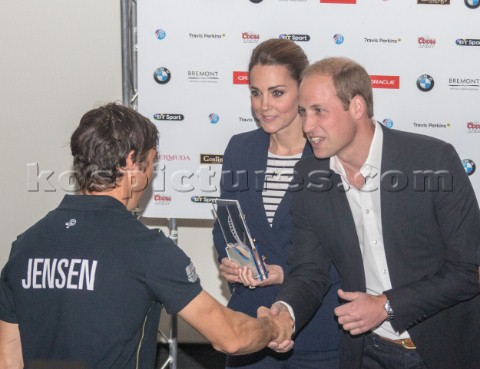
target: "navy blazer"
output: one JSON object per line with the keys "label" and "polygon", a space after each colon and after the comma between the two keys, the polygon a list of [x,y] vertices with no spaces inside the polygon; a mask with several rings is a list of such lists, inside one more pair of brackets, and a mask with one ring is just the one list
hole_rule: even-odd
{"label": "navy blazer", "polygon": [[[232,137],[225,151],[222,169],[221,192],[221,198],[239,200],[252,236],[256,239],[260,250],[266,258],[266,263],[279,265],[284,269],[285,277],[288,272],[288,257],[292,250],[292,246],[290,238],[292,223],[290,208],[291,191],[286,192],[276,212],[271,227],[268,221],[263,204],[262,191],[264,183],[270,135],[258,129],[246,133],[238,134]],[[339,329],[333,311],[334,307],[338,306],[338,299],[337,292],[339,284],[338,275],[332,266],[330,273],[332,283],[325,290],[326,294],[322,305],[311,321],[295,338],[295,349],[309,351],[329,351],[338,349]],[[257,307],[263,306],[270,307],[274,301],[279,290],[279,285],[269,286],[253,289],[246,288],[243,284],[235,284],[231,287],[232,295],[227,306],[235,310],[243,312],[251,316],[256,316]],[[227,256],[225,250],[225,241],[217,223],[213,230],[214,243],[218,253],[218,261]],[[310,146],[307,142],[302,157],[313,154]]]}
{"label": "navy blazer", "polygon": [[[385,292],[389,299],[395,315],[392,326],[400,332],[407,330],[429,369],[478,369],[480,365],[480,289],[475,255],[480,243],[480,213],[473,189],[457,154],[451,145],[430,137],[387,129],[382,126],[384,134],[381,175],[381,210],[384,245],[392,285],[392,289]],[[347,291],[365,291],[365,279],[361,253],[354,222],[340,177],[329,169],[329,159],[320,160],[312,156],[297,162],[298,183],[303,189],[295,193],[292,201],[293,225],[292,240],[296,248],[305,252],[292,254],[290,272],[277,298],[292,304],[299,325],[306,321],[321,301],[321,294],[315,295],[314,291],[325,291],[329,285],[328,268],[332,259],[340,275],[342,288]],[[364,336],[352,336],[345,332],[340,343],[340,364],[343,369],[360,369]]]}

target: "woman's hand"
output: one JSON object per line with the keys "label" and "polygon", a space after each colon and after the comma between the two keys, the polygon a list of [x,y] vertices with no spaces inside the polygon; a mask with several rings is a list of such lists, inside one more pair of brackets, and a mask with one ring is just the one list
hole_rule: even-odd
{"label": "woman's hand", "polygon": [[239,277],[240,271],[241,270],[238,264],[226,257],[221,260],[221,263],[219,267],[220,273],[220,274],[227,282],[232,283],[242,283],[242,282]]}
{"label": "woman's hand", "polygon": [[273,285],[282,284],[284,279],[284,275],[283,268],[277,265],[269,265],[265,263],[265,266],[268,273],[268,277],[262,281],[253,277],[253,273],[245,265],[243,268],[239,268],[239,273],[238,275],[241,283],[248,287],[252,288]]}

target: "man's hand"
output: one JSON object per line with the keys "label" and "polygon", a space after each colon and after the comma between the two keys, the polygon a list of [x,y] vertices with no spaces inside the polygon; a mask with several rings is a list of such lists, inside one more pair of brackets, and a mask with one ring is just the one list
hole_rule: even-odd
{"label": "man's hand", "polygon": [[385,295],[376,296],[360,292],[345,292],[339,288],[338,293],[340,298],[349,302],[342,305],[334,309],[335,314],[338,318],[338,322],[342,325],[344,330],[348,331],[353,335],[357,335],[368,331],[378,326],[387,318],[387,314],[384,308],[385,303],[387,299]]}
{"label": "man's hand", "polygon": [[262,281],[253,277],[253,273],[245,265],[243,268],[239,268],[239,278],[241,283],[248,287],[260,287],[278,284],[282,284],[284,279],[284,274],[282,266],[265,264],[265,267],[268,273],[268,277]]}
{"label": "man's hand", "polygon": [[225,257],[221,261],[221,263],[219,267],[220,273],[220,274],[227,282],[232,283],[242,283],[242,282],[239,277],[240,269],[240,268],[237,263],[236,263]]}
{"label": "man's hand", "polygon": [[275,320],[273,321],[280,324],[281,334],[278,334],[277,337],[268,344],[269,348],[277,352],[287,352],[292,349],[294,343],[291,337],[293,334],[294,323],[292,318],[287,308],[283,304],[279,303],[274,303],[270,309],[270,310],[265,307],[260,307],[257,311],[257,317],[268,317]]}

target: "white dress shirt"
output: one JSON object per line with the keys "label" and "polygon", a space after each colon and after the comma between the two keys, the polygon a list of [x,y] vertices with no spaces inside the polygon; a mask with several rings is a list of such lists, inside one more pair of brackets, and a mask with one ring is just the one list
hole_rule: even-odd
{"label": "white dress shirt", "polygon": [[[382,229],[380,185],[383,138],[383,132],[378,122],[374,122],[375,128],[373,139],[369,151],[367,159],[359,171],[365,179],[365,184],[359,189],[349,184],[344,167],[336,156],[330,158],[330,169],[340,175],[346,190],[346,194],[353,217],[363,260],[366,282],[366,292],[373,295],[379,295],[384,291],[392,288],[389,273],[385,252]],[[408,338],[409,336],[406,331],[401,334],[395,331],[389,322],[385,321],[373,332],[383,337],[393,339]]]}

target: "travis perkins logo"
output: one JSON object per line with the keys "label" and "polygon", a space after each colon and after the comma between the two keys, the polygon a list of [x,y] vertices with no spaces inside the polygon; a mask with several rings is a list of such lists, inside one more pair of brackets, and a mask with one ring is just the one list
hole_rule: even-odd
{"label": "travis perkins logo", "polygon": [[305,34],[282,34],[278,36],[281,39],[285,39],[294,41],[298,42],[302,42],[310,41],[310,36]]}
{"label": "travis perkins logo", "polygon": [[398,89],[400,88],[400,77],[398,76],[392,76],[376,75],[372,75],[370,76],[372,83],[372,88]]}
{"label": "travis perkins logo", "polygon": [[200,154],[200,163],[203,164],[222,164],[223,162],[223,155],[213,154]]}
{"label": "travis perkins logo", "polygon": [[165,121],[183,121],[184,119],[184,115],[180,114],[173,114],[161,113],[157,113],[159,114],[154,114],[153,118],[156,120]]}

